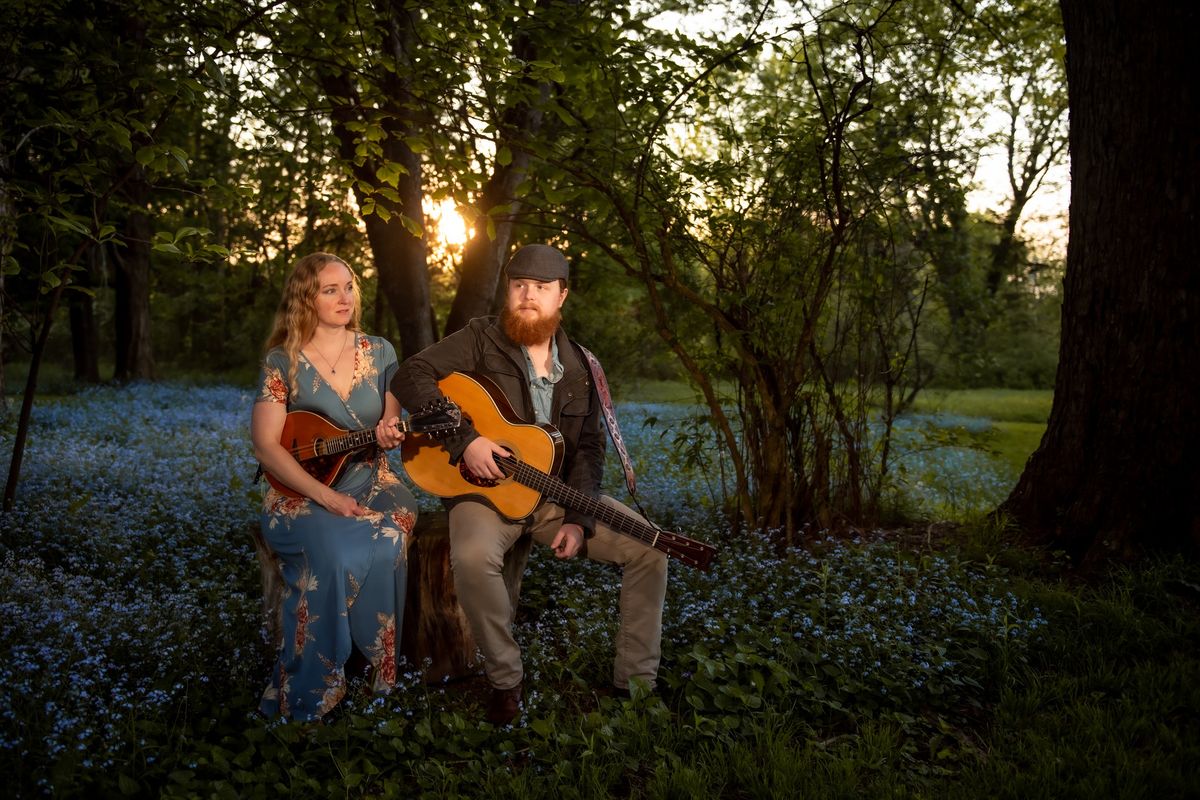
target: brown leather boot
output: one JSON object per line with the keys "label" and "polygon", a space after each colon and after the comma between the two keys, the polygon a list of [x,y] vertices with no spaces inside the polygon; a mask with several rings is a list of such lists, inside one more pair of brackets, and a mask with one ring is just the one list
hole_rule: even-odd
{"label": "brown leather boot", "polygon": [[522,685],[518,685],[509,689],[501,689],[493,688],[486,712],[486,720],[497,726],[507,725],[520,714],[520,704],[522,693]]}

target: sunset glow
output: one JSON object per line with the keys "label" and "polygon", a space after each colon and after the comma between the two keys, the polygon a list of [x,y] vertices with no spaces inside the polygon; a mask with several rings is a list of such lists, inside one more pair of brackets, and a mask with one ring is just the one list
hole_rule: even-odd
{"label": "sunset glow", "polygon": [[448,250],[456,250],[461,248],[466,242],[468,238],[468,231],[466,223],[452,199],[443,199],[426,210],[427,218],[435,232],[435,240]]}

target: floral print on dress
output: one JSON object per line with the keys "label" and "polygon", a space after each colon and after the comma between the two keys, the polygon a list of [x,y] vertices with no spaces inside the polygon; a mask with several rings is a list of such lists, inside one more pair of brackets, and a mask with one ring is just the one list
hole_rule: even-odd
{"label": "floral print on dress", "polygon": [[375,641],[371,647],[368,655],[374,671],[374,681],[376,692],[385,687],[394,686],[397,674],[395,645],[396,637],[396,617],[380,613],[377,618],[378,624],[378,631]]}
{"label": "floral print on dress", "polygon": [[[337,706],[348,691],[344,664],[355,647],[373,662],[373,690],[385,691],[393,687],[396,679],[396,620],[402,620],[407,574],[405,539],[415,522],[416,502],[408,488],[392,473],[386,457],[370,457],[351,463],[332,488],[355,498],[369,513],[355,517],[338,517],[310,498],[291,498],[271,488],[265,492],[260,519],[265,540],[278,558],[284,582],[281,644],[259,707],[266,716],[303,720],[319,719]],[[339,427],[350,429],[373,427],[382,415],[387,387],[398,366],[394,349],[385,339],[358,334],[354,376],[348,397],[340,397],[304,357],[296,364],[296,393],[288,397],[288,360],[281,348],[271,351],[264,362],[257,401],[287,403],[287,409],[318,412]]]}
{"label": "floral print on dress", "polygon": [[288,391],[287,382],[283,373],[276,367],[267,367],[265,376],[261,386],[259,400],[267,402],[286,403],[288,399]]}
{"label": "floral print on dress", "polygon": [[299,584],[300,595],[297,605],[294,641],[295,651],[298,657],[303,654],[304,649],[308,642],[315,641],[316,637],[313,631],[313,626],[320,620],[320,616],[310,614],[308,600],[308,593],[319,590],[319,582],[316,576],[306,571],[301,573]]}

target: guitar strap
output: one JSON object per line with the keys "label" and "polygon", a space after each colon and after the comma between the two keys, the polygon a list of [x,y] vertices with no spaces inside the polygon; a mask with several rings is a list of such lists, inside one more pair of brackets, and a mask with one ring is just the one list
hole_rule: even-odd
{"label": "guitar strap", "polygon": [[627,487],[631,496],[636,498],[636,482],[634,472],[617,421],[611,397],[610,389],[603,370],[599,361],[590,351],[576,343],[576,345],[585,357],[594,380],[601,403],[604,418],[608,432],[618,453],[622,466]]}

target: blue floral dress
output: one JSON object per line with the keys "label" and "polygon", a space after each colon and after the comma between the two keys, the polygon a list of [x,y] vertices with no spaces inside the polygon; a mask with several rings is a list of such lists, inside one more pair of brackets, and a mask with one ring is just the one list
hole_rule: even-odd
{"label": "blue floral dress", "polygon": [[[344,667],[354,645],[371,662],[374,691],[387,691],[395,684],[398,634],[403,621],[407,573],[405,540],[415,524],[417,506],[413,496],[389,469],[387,458],[378,452],[369,459],[350,463],[334,487],[374,513],[360,517],[338,517],[308,498],[291,498],[270,487],[264,497],[260,519],[263,536],[281,561],[283,578],[282,643],[259,709],[267,716],[303,720],[318,719],[338,705],[346,690]],[[289,410],[315,411],[346,430],[374,427],[382,416],[384,392],[398,367],[395,350],[384,338],[356,335],[354,375],[348,397],[341,397],[301,354],[297,367],[298,390],[288,399],[288,358],[282,349],[271,350],[264,362],[257,402],[286,403]]]}

